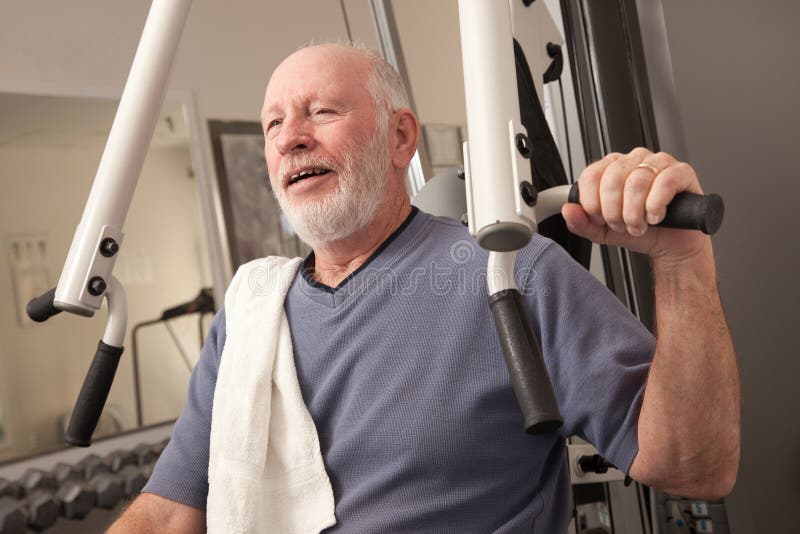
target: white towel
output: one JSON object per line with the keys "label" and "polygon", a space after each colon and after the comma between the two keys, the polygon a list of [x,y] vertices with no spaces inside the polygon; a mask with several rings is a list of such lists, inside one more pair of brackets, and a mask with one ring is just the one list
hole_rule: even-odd
{"label": "white towel", "polygon": [[322,460],[316,429],[302,397],[297,377],[289,328],[283,304],[301,260],[270,256],[240,266],[227,291],[225,298],[226,340],[222,355],[213,402],[210,442],[207,517],[208,532],[213,534],[290,533],[316,533],[335,524],[333,491]]}

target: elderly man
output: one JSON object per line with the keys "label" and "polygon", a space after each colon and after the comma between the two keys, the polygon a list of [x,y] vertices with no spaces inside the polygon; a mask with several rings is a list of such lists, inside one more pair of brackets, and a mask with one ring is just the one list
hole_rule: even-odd
{"label": "elderly man", "polygon": [[[300,389],[319,436],[319,445],[335,499],[336,531],[350,532],[561,532],[568,522],[569,487],[563,436],[579,435],[594,443],[605,456],[635,479],[672,493],[703,498],[722,497],[733,488],[739,460],[739,388],[735,357],[716,288],[714,261],[709,237],[696,232],[647,227],[663,218],[666,204],[680,191],[702,192],[691,166],[639,148],[626,155],[613,154],[589,166],[580,176],[581,205],[566,205],[562,212],[573,233],[650,254],[655,275],[658,340],[654,339],[617,299],[553,243],[537,235],[517,256],[518,282],[541,342],[565,423],[561,435],[527,435],[511,389],[481,281],[487,253],[477,247],[460,224],[413,209],[404,190],[404,174],[416,148],[419,127],[396,72],[377,55],[340,44],[301,48],[282,62],[268,84],[262,115],[272,190],[297,233],[314,248],[290,286],[285,302]],[[225,312],[217,316],[191,381],[188,402],[144,492],[111,529],[120,532],[201,532],[205,527],[212,401],[226,335]],[[389,275],[392,288],[374,282]]]}

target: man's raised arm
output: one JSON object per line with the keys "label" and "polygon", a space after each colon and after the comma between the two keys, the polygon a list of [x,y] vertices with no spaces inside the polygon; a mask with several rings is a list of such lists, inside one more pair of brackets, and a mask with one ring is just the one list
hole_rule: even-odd
{"label": "man's raised arm", "polygon": [[173,501],[152,493],[142,493],[108,529],[107,534],[126,534],[130,533],[145,534],[187,534],[204,533],[206,529],[205,513],[198,509]]}
{"label": "man's raised arm", "polygon": [[740,389],[737,362],[718,293],[715,266],[710,238],[700,232],[647,227],[663,219],[667,204],[680,192],[702,193],[694,169],[664,153],[654,154],[641,147],[628,154],[612,154],[586,168],[579,181],[582,207],[567,204],[562,211],[571,231],[599,243],[621,246],[651,256],[654,273],[657,345],[646,387],[638,422],[639,451],[630,469],[630,477],[670,493],[695,498],[718,498],[730,493],[735,482],[740,456]]}

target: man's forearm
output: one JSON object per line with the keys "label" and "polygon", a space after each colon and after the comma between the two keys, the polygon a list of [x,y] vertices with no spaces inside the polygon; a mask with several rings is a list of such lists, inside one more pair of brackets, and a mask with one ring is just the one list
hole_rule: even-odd
{"label": "man's forearm", "polygon": [[740,433],[740,395],[738,369],[734,350],[717,289],[714,260],[710,240],[702,252],[695,257],[682,261],[654,259],[657,346],[646,388],[640,416],[638,433],[640,450],[637,469],[643,472],[650,483],[672,493],[701,497],[719,497],[731,491],[738,470]]}
{"label": "man's forearm", "polygon": [[125,533],[150,534],[195,534],[205,532],[205,513],[195,508],[149,493],[143,493],[133,501],[116,522],[107,530],[105,534],[121,534]]}

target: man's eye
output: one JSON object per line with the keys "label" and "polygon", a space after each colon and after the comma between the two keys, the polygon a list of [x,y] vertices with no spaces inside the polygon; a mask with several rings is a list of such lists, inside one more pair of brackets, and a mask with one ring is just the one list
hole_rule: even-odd
{"label": "man's eye", "polygon": [[277,126],[281,124],[281,121],[277,119],[274,119],[267,124],[267,130],[270,130],[272,127]]}
{"label": "man's eye", "polygon": [[334,111],[330,109],[324,108],[316,110],[314,112],[315,115],[327,114],[331,114],[335,112]]}

